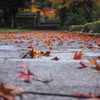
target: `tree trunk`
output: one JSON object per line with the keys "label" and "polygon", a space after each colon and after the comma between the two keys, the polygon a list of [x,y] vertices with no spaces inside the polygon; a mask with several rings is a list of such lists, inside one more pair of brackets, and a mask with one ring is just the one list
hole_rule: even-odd
{"label": "tree trunk", "polygon": [[13,29],[15,25],[14,24],[14,14],[12,12],[11,17],[11,26]]}

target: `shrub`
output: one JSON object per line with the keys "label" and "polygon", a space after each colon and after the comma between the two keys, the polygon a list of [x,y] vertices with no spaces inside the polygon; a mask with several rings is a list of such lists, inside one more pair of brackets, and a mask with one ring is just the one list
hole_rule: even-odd
{"label": "shrub", "polygon": [[100,33],[100,21],[96,21],[98,22],[94,22],[92,23],[92,27],[90,31],[90,32],[95,33]]}
{"label": "shrub", "polygon": [[83,32],[87,32],[96,33],[100,33],[100,21],[95,21],[97,22],[88,23],[84,25]]}
{"label": "shrub", "polygon": [[69,27],[69,31],[82,31],[82,30],[84,26],[85,25],[72,25]]}
{"label": "shrub", "polygon": [[92,27],[92,23],[87,23],[84,25],[83,32],[89,32],[90,31]]}
{"label": "shrub", "polygon": [[84,16],[77,14],[73,14],[73,13],[69,15],[67,21],[65,23],[66,26],[75,25],[82,25],[86,23],[87,22]]}

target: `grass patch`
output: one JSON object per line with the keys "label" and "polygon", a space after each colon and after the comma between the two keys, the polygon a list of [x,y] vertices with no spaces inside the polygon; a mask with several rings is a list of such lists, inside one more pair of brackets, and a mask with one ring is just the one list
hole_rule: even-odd
{"label": "grass patch", "polygon": [[30,31],[34,31],[34,29],[28,29],[18,28],[14,28],[4,27],[0,27],[0,33],[4,33],[13,32],[17,32]]}

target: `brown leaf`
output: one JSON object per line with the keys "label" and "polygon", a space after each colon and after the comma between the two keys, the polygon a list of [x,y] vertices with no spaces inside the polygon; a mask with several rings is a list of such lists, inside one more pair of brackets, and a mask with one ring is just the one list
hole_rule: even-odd
{"label": "brown leaf", "polygon": [[2,83],[0,86],[0,97],[4,98],[6,100],[10,100],[8,99],[13,100],[15,100],[14,96],[19,95],[21,99],[22,97],[23,92],[25,92],[22,88],[18,88],[18,87],[12,84],[8,83]]}
{"label": "brown leaf", "polygon": [[46,83],[48,83],[52,81],[53,79],[52,75],[50,73],[50,78],[46,78],[42,79],[37,77],[34,78],[35,80],[40,81]]}
{"label": "brown leaf", "polygon": [[50,56],[50,51],[48,51],[44,53],[43,56]]}
{"label": "brown leaf", "polygon": [[57,57],[55,57],[50,60],[55,60],[56,61],[61,60]]}

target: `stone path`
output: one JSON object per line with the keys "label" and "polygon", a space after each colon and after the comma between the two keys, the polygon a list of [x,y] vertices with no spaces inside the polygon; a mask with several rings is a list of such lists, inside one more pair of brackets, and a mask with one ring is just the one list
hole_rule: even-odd
{"label": "stone path", "polygon": [[[87,93],[91,92],[94,94],[100,94],[100,74],[98,73],[93,73],[94,69],[91,69],[91,67],[95,67],[86,59],[91,58],[97,58],[97,56],[100,56],[100,48],[99,43],[100,45],[100,39],[90,37],[86,37],[83,35],[77,35],[79,34],[74,35],[70,33],[61,32],[57,31],[35,31],[31,32],[13,33],[6,33],[0,34],[0,81],[5,82],[13,84],[23,88],[24,90],[34,92],[50,93],[63,94],[67,94],[69,95],[74,94]],[[51,73],[54,80],[47,84],[49,84],[49,86],[46,84],[42,82],[31,79],[32,83],[28,83],[24,82],[25,81],[21,79],[15,80],[18,75],[20,75],[15,71],[22,71],[27,72],[28,69],[40,78],[49,78]],[[47,52],[45,51],[50,51],[50,56],[44,56],[41,58],[31,58],[28,54],[23,60],[22,57],[28,52],[26,51],[32,49],[28,47],[33,46],[38,52],[40,51]],[[50,100],[81,100],[81,99],[69,97],[53,96],[32,95],[31,98],[34,98],[34,100],[45,100],[43,99]],[[76,51],[82,51],[84,54],[80,60],[74,60],[73,58],[75,54]],[[84,62],[85,65],[89,67],[84,68],[80,69],[76,67],[81,67],[80,62],[80,61]],[[18,65],[25,65],[29,67],[27,68],[17,68]],[[55,57],[58,57],[59,59],[58,61],[52,60],[51,59]],[[26,100],[30,98],[25,95],[24,100]],[[100,65],[100,58],[98,58],[97,61]],[[4,71],[6,72],[1,72]],[[16,100],[18,99],[17,97]]]}

